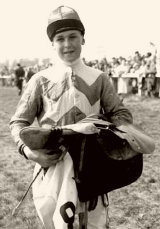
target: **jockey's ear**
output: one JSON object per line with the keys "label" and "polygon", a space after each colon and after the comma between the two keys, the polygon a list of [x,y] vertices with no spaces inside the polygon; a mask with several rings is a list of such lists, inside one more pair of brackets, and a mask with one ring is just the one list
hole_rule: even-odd
{"label": "jockey's ear", "polygon": [[82,45],[86,44],[85,43],[85,40],[83,36]]}

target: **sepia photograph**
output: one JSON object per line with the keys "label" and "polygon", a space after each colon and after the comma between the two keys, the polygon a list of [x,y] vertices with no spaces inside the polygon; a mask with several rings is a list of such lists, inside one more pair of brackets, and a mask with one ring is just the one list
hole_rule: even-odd
{"label": "sepia photograph", "polygon": [[159,28],[160,16],[160,2],[156,0],[80,0],[0,0],[0,228],[7,229],[160,229],[160,32]]}

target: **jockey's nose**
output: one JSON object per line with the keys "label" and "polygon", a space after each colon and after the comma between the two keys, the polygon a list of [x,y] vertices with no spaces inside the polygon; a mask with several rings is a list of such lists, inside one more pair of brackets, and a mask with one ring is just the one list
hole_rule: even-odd
{"label": "jockey's nose", "polygon": [[70,46],[70,42],[71,43],[69,38],[65,38],[64,43],[65,48],[66,47]]}

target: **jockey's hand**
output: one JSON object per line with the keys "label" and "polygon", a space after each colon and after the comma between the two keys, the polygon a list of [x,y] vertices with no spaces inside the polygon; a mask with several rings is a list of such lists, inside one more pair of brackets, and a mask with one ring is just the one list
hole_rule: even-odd
{"label": "jockey's hand", "polygon": [[54,150],[49,149],[45,149],[31,150],[29,147],[25,146],[24,148],[24,152],[29,160],[31,160],[39,164],[44,168],[47,168],[53,165],[54,165],[61,160],[62,160],[67,151],[65,147],[64,146],[60,146],[58,149]]}

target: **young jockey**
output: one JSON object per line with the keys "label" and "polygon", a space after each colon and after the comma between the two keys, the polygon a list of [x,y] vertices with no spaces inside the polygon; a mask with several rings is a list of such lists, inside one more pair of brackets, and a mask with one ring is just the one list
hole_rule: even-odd
{"label": "young jockey", "polygon": [[[70,167],[66,163],[68,155],[59,149],[57,154],[50,154],[50,150],[44,149],[36,150],[32,150],[28,147],[24,145],[19,136],[19,132],[23,127],[30,126],[34,121],[36,117],[40,127],[49,128],[52,126],[58,126],[76,123],[89,115],[94,113],[98,114],[102,110],[110,122],[119,125],[126,123],[132,123],[132,116],[130,112],[124,105],[116,93],[109,79],[108,74],[99,70],[85,65],[81,58],[81,51],[82,47],[85,43],[84,34],[85,36],[85,29],[79,16],[75,10],[66,6],[60,6],[52,11],[49,17],[47,29],[47,33],[52,45],[54,51],[56,55],[56,60],[53,66],[37,73],[30,80],[20,100],[16,111],[10,122],[11,133],[18,147],[20,153],[26,158],[35,162],[37,167],[50,168],[41,174],[34,192],[35,198],[35,204],[39,215],[46,229],[53,229],[76,228],[76,213],[83,212],[84,204],[77,200],[76,198],[72,201],[74,194],[76,191],[74,184],[76,182],[72,179],[72,183],[64,193],[69,192],[69,187],[72,194],[64,198],[71,198],[66,202],[72,204],[67,207],[63,213],[61,204],[57,211],[57,215],[54,216],[58,202],[58,198],[61,194],[62,185],[63,183],[62,178],[68,172],[62,173],[60,172]],[[107,207],[99,196],[98,201],[94,210],[88,212],[87,229],[104,229],[109,227],[107,209]],[[44,177],[51,180],[55,171],[58,171],[57,182],[61,182],[55,201],[51,197],[44,207],[41,201],[40,196],[46,195],[50,187]],[[55,179],[52,183],[53,184],[51,196],[56,188]],[[60,223],[60,217],[63,217],[63,223]],[[38,198],[38,188],[41,191]],[[43,192],[43,187],[45,190],[45,195]],[[55,203],[55,209],[52,208]],[[56,216],[59,220],[57,223]],[[62,194],[62,199],[65,197]],[[63,204],[63,207],[67,205]]]}

